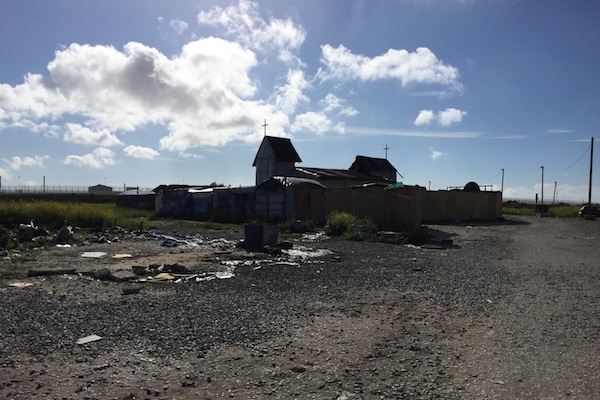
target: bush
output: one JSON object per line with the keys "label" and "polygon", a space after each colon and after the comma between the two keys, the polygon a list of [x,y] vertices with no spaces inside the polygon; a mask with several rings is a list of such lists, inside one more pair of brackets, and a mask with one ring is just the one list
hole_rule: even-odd
{"label": "bush", "polygon": [[347,232],[351,226],[355,224],[356,220],[354,216],[348,213],[340,212],[335,211],[328,215],[324,229],[326,234],[330,236],[341,236]]}

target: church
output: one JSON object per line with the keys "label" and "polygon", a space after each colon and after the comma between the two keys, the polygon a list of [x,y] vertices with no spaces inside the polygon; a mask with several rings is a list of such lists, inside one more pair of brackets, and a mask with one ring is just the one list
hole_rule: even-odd
{"label": "church", "polygon": [[389,185],[397,182],[398,171],[387,159],[362,156],[357,156],[348,169],[335,169],[312,167],[299,167],[295,163],[302,163],[301,159],[289,138],[265,136],[259,148],[252,166],[256,168],[256,178],[255,183],[257,187],[272,178],[283,179],[300,178],[306,183],[315,182],[330,190],[346,190],[356,186],[372,184]]}
{"label": "church", "polygon": [[393,165],[386,159],[361,156],[357,156],[348,169],[338,169],[298,166],[302,161],[289,138],[265,136],[256,154],[253,165],[256,169],[255,211],[257,215],[283,220],[297,219],[323,221],[331,211],[343,211],[362,216],[373,216],[375,221],[383,224],[385,219],[384,210],[384,188],[403,187],[402,183],[397,182],[397,176],[401,176]]}

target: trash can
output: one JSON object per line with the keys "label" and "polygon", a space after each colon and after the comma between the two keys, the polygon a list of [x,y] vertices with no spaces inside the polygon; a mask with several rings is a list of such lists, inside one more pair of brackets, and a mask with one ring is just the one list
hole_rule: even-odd
{"label": "trash can", "polygon": [[250,251],[254,251],[262,249],[263,233],[263,224],[246,224],[244,227],[244,234],[245,232],[244,241],[244,246],[246,250]]}
{"label": "trash can", "polygon": [[263,225],[262,244],[263,246],[268,245],[275,248],[278,244],[278,233],[279,229],[277,225],[269,225],[265,224]]}

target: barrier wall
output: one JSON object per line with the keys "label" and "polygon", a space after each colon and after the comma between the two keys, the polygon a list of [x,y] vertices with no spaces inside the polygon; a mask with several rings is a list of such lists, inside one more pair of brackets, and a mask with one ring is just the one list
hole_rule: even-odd
{"label": "barrier wall", "polygon": [[422,187],[412,186],[390,190],[385,190],[380,186],[374,186],[341,191],[324,192],[325,216],[335,211],[351,213],[358,218],[369,218],[381,229],[399,231],[415,231],[420,230],[422,219]]}
{"label": "barrier wall", "polygon": [[494,220],[502,217],[502,192],[496,192],[487,191],[477,192],[467,192],[459,190],[451,191],[424,191],[423,196],[423,221],[452,221],[475,220]]}

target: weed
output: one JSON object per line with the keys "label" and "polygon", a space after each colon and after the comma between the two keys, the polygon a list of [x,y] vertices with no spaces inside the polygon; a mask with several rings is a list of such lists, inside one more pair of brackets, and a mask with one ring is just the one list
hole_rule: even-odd
{"label": "weed", "polygon": [[324,229],[326,234],[330,236],[335,236],[335,237],[344,235],[355,222],[356,221],[355,217],[351,214],[343,212],[335,211],[328,215]]}

